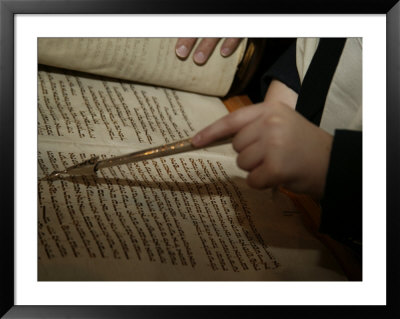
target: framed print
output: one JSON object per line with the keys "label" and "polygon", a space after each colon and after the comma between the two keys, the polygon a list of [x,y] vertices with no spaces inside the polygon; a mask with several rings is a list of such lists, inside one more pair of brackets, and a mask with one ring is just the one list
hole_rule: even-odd
{"label": "framed print", "polygon": [[[400,314],[397,300],[398,260],[396,252],[398,239],[397,196],[399,152],[397,145],[399,133],[399,28],[400,5],[395,1],[291,1],[267,1],[262,4],[234,1],[227,5],[221,2],[207,2],[194,8],[185,1],[70,1],[0,1],[0,57],[1,61],[0,84],[0,121],[2,201],[1,217],[2,233],[0,295],[1,305],[0,314],[6,318],[61,318],[65,317],[128,318],[230,316],[240,312],[243,316],[254,315],[352,317],[373,314],[377,317],[390,318]],[[57,235],[48,223],[46,234],[55,244],[47,250],[44,238],[40,237],[36,224],[47,221],[49,212],[40,202],[39,165],[42,171],[57,167],[50,159],[45,170],[37,143],[39,139],[28,140],[41,130],[53,130],[36,115],[36,105],[47,105],[48,97],[56,102],[61,97],[49,93],[54,84],[60,86],[59,92],[64,93],[64,86],[67,81],[73,98],[73,89],[88,92],[96,104],[95,96],[112,100],[107,81],[115,76],[106,72],[100,73],[99,90],[91,76],[82,79],[60,73],[59,64],[41,63],[46,59],[51,60],[51,48],[44,39],[155,38],[165,39],[172,36],[220,37],[292,39],[316,37],[362,39],[362,83],[357,86],[362,87],[363,185],[363,221],[362,276],[350,282],[332,282],[328,279],[307,280],[307,276],[296,279],[256,280],[251,277],[236,281],[227,275],[224,280],[200,279],[179,280],[183,273],[169,281],[160,273],[148,279],[123,279],[129,268],[116,267],[110,272],[105,264],[104,271],[111,279],[102,281],[87,268],[81,271],[70,264],[56,265],[63,276],[55,277],[48,276],[49,263],[38,266],[38,240],[42,240],[42,256],[57,248],[63,258],[64,247],[57,246]],[[154,103],[161,115],[162,96],[176,106],[187,96],[187,100],[194,99],[185,87],[182,94],[153,87],[162,94],[148,102],[145,90],[121,85],[112,92],[124,106],[124,98],[136,98],[142,105]],[[98,55],[106,54],[112,41],[102,43],[90,40],[73,42],[74,48],[95,47],[94,58],[82,54],[82,62],[92,63]],[[111,190],[126,172],[121,169],[107,179],[104,174],[103,184]],[[136,186],[149,188],[156,199],[168,191],[153,191],[161,185],[154,180]],[[113,252],[116,260],[128,250],[103,249],[100,240],[96,251]],[[143,45],[133,42],[125,46],[135,46],[150,56],[151,46],[148,41]],[[58,63],[80,63],[68,60],[70,43],[60,44],[67,53]],[[207,91],[201,91],[198,102],[206,109],[209,98]],[[244,233],[259,238],[251,222]],[[265,258],[275,266],[279,264],[265,249]],[[98,226],[90,236],[97,239],[96,231],[106,233],[97,219]],[[332,269],[327,258],[321,262],[328,274]],[[127,65],[115,63],[123,74],[129,73]],[[91,183],[83,178],[76,188],[83,189]],[[189,192],[196,190],[179,184],[173,178],[170,187],[187,187]],[[118,234],[119,230],[110,226],[123,249],[123,241]],[[206,187],[211,202],[201,201],[202,205],[212,208],[210,189]],[[247,56],[249,44],[242,42],[243,56]],[[173,204],[165,199],[165,205],[180,207],[176,196]],[[70,239],[71,253],[81,254]],[[66,144],[55,142],[55,148],[62,152]],[[145,67],[155,73],[154,62],[149,62]],[[183,181],[180,166],[172,165],[175,170]],[[143,176],[138,165],[132,176]],[[140,130],[132,131],[140,139],[145,137]],[[88,243],[85,247],[90,258],[94,256]],[[284,208],[285,218],[296,212]],[[104,240],[112,248],[114,242],[105,235]],[[121,60],[130,63],[135,59],[128,55]],[[87,110],[94,120],[89,107],[79,114],[84,118]],[[305,254],[309,248],[306,244],[299,249]],[[254,250],[248,254],[262,255],[253,245]],[[243,61],[234,65],[234,70],[243,66]],[[149,127],[161,124],[148,120]],[[218,166],[222,173],[229,164]],[[38,64],[39,53],[46,57]],[[228,71],[226,66],[223,73],[215,71],[215,77]],[[64,186],[59,196],[67,196]],[[229,187],[222,183],[215,190]],[[200,75],[192,73],[190,82]],[[173,47],[169,44],[161,44],[160,48]],[[119,217],[115,220],[123,224],[124,217]],[[82,219],[89,225],[94,219]],[[114,50],[124,50],[117,43]],[[211,177],[209,185],[218,184]],[[68,230],[63,228],[64,233],[69,241]],[[182,121],[191,125],[187,116]],[[155,75],[157,81],[166,76]],[[186,247],[186,254],[190,258],[190,249]],[[108,130],[112,140],[115,132]],[[160,81],[159,87],[169,87]],[[213,90],[218,84],[208,84]],[[202,200],[200,188],[195,188]],[[201,182],[207,178],[199,174]],[[161,234],[163,225],[157,224]],[[116,143],[122,149],[128,146]],[[71,225],[77,221],[71,216]],[[62,96],[68,105],[68,97]],[[210,163],[210,171],[216,171]],[[217,219],[210,227],[216,227]],[[185,261],[186,255],[178,255]],[[168,164],[162,162],[166,171]],[[130,90],[131,95],[122,95]],[[349,75],[353,63],[347,70]],[[78,232],[82,239],[86,235]],[[65,114],[58,108],[59,115]],[[164,112],[171,119],[171,113]]]}

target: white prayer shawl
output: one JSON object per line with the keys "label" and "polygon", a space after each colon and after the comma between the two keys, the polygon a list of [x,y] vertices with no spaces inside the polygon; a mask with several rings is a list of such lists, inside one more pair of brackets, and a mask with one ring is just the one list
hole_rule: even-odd
{"label": "white prayer shawl", "polygon": [[[349,38],[346,42],[331,84],[328,93],[324,109],[321,120],[320,127],[329,133],[334,134],[335,129],[341,129],[362,130],[362,38]],[[319,38],[297,38],[296,55],[296,60],[300,81],[302,82],[316,50],[319,42]]]}

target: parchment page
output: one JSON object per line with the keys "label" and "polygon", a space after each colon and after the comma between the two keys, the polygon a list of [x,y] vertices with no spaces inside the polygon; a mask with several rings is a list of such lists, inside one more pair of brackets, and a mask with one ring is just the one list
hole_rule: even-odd
{"label": "parchment page", "polygon": [[[76,177],[65,177],[57,181],[38,181],[38,280],[294,280],[346,280],[345,276],[325,247],[308,232],[299,213],[288,198],[279,192],[251,190],[245,183],[245,173],[236,167],[234,153],[230,145],[110,168],[99,171],[96,176]],[[123,82],[77,76],[72,73],[63,74],[55,70],[47,68],[38,71],[38,178],[96,155],[104,158],[191,136],[198,130],[227,113],[223,103],[215,98]]]}
{"label": "parchment page", "polygon": [[220,41],[209,61],[203,66],[199,66],[192,62],[193,49],[191,54],[184,62],[175,55],[176,38],[38,38],[38,55],[39,63],[52,66],[80,71],[159,86],[172,88],[209,95],[222,96],[227,94],[232,83],[237,67],[243,56],[246,45],[246,40],[242,41],[239,47],[231,57],[224,58],[218,53],[223,41]]}

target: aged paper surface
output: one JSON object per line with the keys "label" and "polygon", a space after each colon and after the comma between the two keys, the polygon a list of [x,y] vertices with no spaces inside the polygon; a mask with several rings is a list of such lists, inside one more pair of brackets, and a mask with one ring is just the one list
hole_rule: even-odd
{"label": "aged paper surface", "polygon": [[[238,49],[229,58],[224,58],[219,54],[213,54],[204,66],[198,66],[192,62],[193,49],[190,56],[183,62],[175,54],[175,47],[177,38],[38,38],[38,57],[39,63],[51,66],[75,70],[143,83],[210,95],[219,96],[225,96],[231,86],[237,67],[243,56],[246,45],[246,40],[242,41]],[[215,50],[218,53],[222,42],[221,40]]]}
{"label": "aged paper surface", "polygon": [[[90,177],[68,177],[53,181],[38,181],[38,280],[156,280],[347,280],[333,258],[320,242],[310,235],[290,200],[279,192],[252,190],[245,184],[245,173],[237,168],[232,147],[227,145],[194,152],[105,169]],[[120,81],[111,81],[42,67],[38,73],[38,178],[96,155],[105,158],[188,137],[228,112],[221,101],[216,98]]]}

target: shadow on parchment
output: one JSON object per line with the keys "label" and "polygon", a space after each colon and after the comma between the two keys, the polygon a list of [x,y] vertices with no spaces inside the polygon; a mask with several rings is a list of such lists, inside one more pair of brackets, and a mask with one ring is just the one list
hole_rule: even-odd
{"label": "shadow on parchment", "polygon": [[201,196],[213,196],[222,195],[216,191],[213,183],[200,183],[170,182],[163,181],[157,182],[146,180],[135,180],[124,178],[114,178],[94,177],[90,176],[89,178],[80,176],[66,176],[57,179],[53,181],[61,180],[70,182],[75,183],[81,184],[88,187],[91,186],[106,185],[119,186],[138,187],[143,188],[158,189],[162,191],[178,191],[191,192],[193,191],[197,193]]}
{"label": "shadow on parchment", "polygon": [[[52,181],[53,183],[59,181],[64,181],[81,184],[87,187],[91,186],[94,187],[101,185],[137,187],[144,189],[158,189],[164,191],[187,192],[194,192],[202,197],[215,196],[221,196],[222,194],[218,192],[213,183],[198,183],[170,182],[162,181],[158,182],[146,180],[142,181],[123,178],[108,178],[92,176],[88,177],[82,176],[65,176]],[[245,212],[240,208],[240,205],[236,205],[236,209],[235,214],[238,220],[241,220],[240,225],[244,232],[249,235],[251,240],[262,244],[271,247],[290,249],[315,249],[315,241],[297,241],[294,235],[290,241],[285,233],[280,237],[273,225],[268,230],[268,226],[261,229],[256,225],[255,230],[248,221],[251,220],[251,211],[250,216],[246,216]],[[319,261],[320,265],[328,269],[332,269],[332,258],[325,249],[319,256]],[[244,178],[234,177],[231,181],[236,185],[239,190],[246,186],[246,182]],[[257,236],[253,231],[259,231],[264,235],[261,237]],[[274,236],[269,236],[268,233],[275,234]],[[265,237],[265,241],[263,242],[262,237]],[[231,200],[237,201],[235,198]]]}

